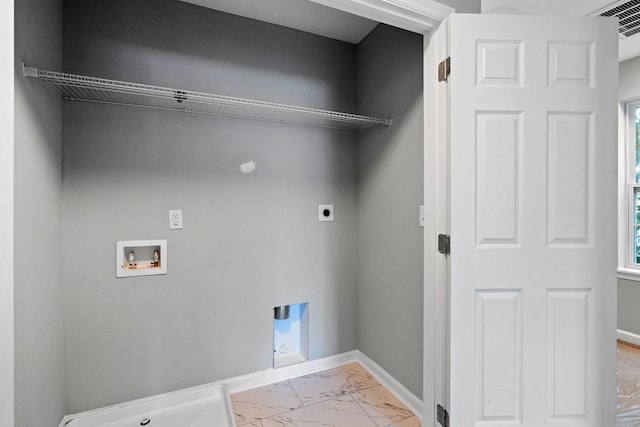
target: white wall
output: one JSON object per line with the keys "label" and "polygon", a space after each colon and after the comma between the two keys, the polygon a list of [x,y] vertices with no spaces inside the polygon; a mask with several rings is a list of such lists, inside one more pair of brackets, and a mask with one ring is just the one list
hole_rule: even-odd
{"label": "white wall", "polygon": [[[70,413],[270,368],[273,362],[273,307],[303,301],[309,302],[309,357],[313,359],[356,349],[357,218],[357,141],[354,133],[232,119],[205,117],[111,106],[64,103],[64,176],[63,269],[65,300],[67,406]],[[65,2],[64,67],[67,72],[346,111],[356,110],[356,46],[169,0],[106,0],[98,1],[70,0]],[[168,275],[115,279],[114,255],[116,240],[168,239]],[[184,230],[168,231],[168,209],[183,209]],[[322,203],[335,203],[335,222],[318,222],[318,207]],[[258,167],[252,175],[241,174],[238,165],[253,159]]]}
{"label": "white wall", "polygon": [[620,63],[619,67],[619,99],[622,101],[634,100],[640,98],[640,56]]}
{"label": "white wall", "polygon": [[14,66],[15,98],[15,147],[14,250],[15,286],[14,290],[15,330],[15,427],[52,426],[60,422],[64,412],[62,292],[60,274],[62,175],[62,101],[59,95],[47,89],[38,81],[25,79],[21,72],[20,61],[43,68],[62,69],[62,1],[23,0],[15,3],[15,62]]}
{"label": "white wall", "polygon": [[603,8],[603,6],[613,3],[613,1],[592,0],[570,1],[540,0],[535,1],[527,0],[482,0],[482,13],[497,14],[509,14],[554,15],[563,15],[586,16]]}
{"label": "white wall", "polygon": [[[0,138],[0,207],[0,224],[13,224],[14,164],[14,109],[14,2],[0,2],[0,90],[4,95],[0,101],[0,130],[2,134]],[[11,225],[3,227],[2,236],[0,240],[0,425],[7,426],[14,426],[14,302],[13,229]]]}

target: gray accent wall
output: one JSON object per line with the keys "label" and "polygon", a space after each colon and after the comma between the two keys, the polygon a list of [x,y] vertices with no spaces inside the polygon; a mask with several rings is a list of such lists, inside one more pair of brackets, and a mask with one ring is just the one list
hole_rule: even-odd
{"label": "gray accent wall", "polygon": [[43,87],[39,82],[25,79],[22,75],[20,64],[24,60],[28,65],[57,69],[62,68],[62,1],[23,0],[15,2],[15,79],[14,132],[15,144],[14,257],[15,285],[14,289],[15,331],[15,427],[56,426],[64,415],[63,328],[61,272],[61,255],[62,151],[62,102],[59,96]]}
{"label": "gray accent wall", "polygon": [[[290,303],[309,302],[309,355],[314,359],[356,349],[356,298],[358,274],[358,146],[356,133],[111,106],[66,102],[64,108],[64,185],[63,254],[66,396],[68,413],[80,411],[271,368],[273,350],[273,307]],[[98,1],[68,0],[64,12],[64,67],[66,72],[352,112],[356,110],[356,46],[168,0],[106,0]],[[115,274],[116,240],[168,239],[168,275],[116,279]],[[168,231],[169,209],[183,209],[184,230]],[[335,204],[335,222],[318,222],[318,204]],[[258,167],[252,175],[241,174],[239,165],[253,159]]]}
{"label": "gray accent wall", "polygon": [[358,348],[375,361],[417,396],[422,396],[423,338],[423,229],[419,227],[419,207],[423,202],[423,36],[384,25],[380,25],[358,45],[358,100],[360,114],[379,116],[393,116],[393,125],[388,128],[377,128],[359,133],[359,195],[358,320]]}

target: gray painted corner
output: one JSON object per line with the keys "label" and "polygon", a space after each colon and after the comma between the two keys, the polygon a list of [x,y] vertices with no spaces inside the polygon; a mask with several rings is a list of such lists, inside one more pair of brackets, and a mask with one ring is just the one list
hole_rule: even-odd
{"label": "gray painted corner", "polygon": [[15,395],[15,426],[20,427],[57,425],[65,412],[63,358],[64,354],[62,293],[60,268],[61,262],[62,145],[62,101],[56,94],[23,78],[20,67],[21,61],[37,61],[44,65],[58,70],[62,65],[62,2],[36,0],[15,2],[15,58],[14,127],[15,149],[14,247]]}
{"label": "gray painted corner", "polygon": [[421,36],[384,25],[380,25],[358,45],[358,93],[359,111],[363,114],[394,117],[393,127],[362,132],[359,139],[359,181],[358,206],[359,211],[358,306],[358,348],[373,359],[417,396],[422,396],[423,278],[423,232],[418,223],[419,206],[423,203],[423,79],[422,58],[423,40]]}

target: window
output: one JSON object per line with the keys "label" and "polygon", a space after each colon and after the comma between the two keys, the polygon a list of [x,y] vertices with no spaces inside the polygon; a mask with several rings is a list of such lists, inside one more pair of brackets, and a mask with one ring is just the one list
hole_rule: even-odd
{"label": "window", "polygon": [[622,233],[621,240],[620,263],[619,274],[621,278],[627,275],[634,277],[624,277],[640,281],[640,102],[634,102],[626,105],[626,130],[623,135],[624,143],[624,148],[620,154],[624,157],[624,163],[621,162],[621,171],[624,175],[621,180],[625,188],[621,193],[621,199],[620,208],[623,213],[621,217]]}

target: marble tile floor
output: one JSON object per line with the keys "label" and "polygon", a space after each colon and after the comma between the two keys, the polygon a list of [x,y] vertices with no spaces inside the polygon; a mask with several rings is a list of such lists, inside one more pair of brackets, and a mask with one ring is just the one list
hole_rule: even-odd
{"label": "marble tile floor", "polygon": [[238,427],[387,427],[420,427],[420,420],[358,363],[352,363],[340,367],[299,377],[231,395],[231,399]]}
{"label": "marble tile floor", "polygon": [[617,352],[617,427],[629,427],[640,426],[640,348],[618,341]]}

